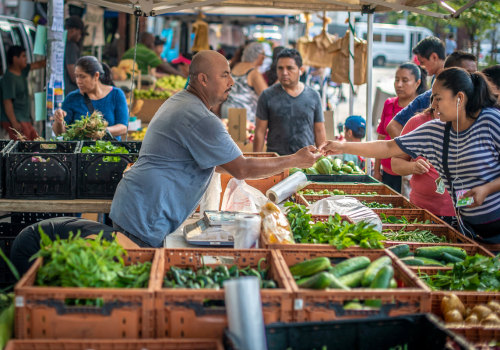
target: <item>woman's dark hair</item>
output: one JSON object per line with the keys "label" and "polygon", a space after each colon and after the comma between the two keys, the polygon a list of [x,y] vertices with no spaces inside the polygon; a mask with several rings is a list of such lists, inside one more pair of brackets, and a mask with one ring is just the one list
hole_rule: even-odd
{"label": "woman's dark hair", "polygon": [[490,82],[495,85],[498,90],[500,91],[500,64],[488,67],[482,70],[483,74],[487,77]]}
{"label": "woman's dark hair", "polygon": [[285,48],[286,49],[281,50],[279,54],[277,56],[277,61],[282,58],[291,58],[295,60],[296,65],[300,68],[301,68],[303,63],[302,58],[300,54],[297,50]]}
{"label": "woman's dark hair", "polygon": [[409,70],[412,75],[414,75],[416,81],[420,80],[421,81],[418,87],[417,88],[416,93],[419,95],[428,90],[427,83],[427,71],[419,66],[411,62],[407,62],[407,63],[402,64],[397,68],[400,69],[405,69]]}
{"label": "woman's dark hair", "polygon": [[108,65],[104,63],[101,64],[94,56],[83,56],[77,61],[75,66],[79,67],[87,74],[93,77],[98,71],[99,75],[99,79],[102,84],[114,86],[112,78],[111,71]]}
{"label": "woman's dark hair", "polygon": [[273,85],[277,80],[277,74],[276,70],[277,64],[277,57],[282,50],[285,49],[283,46],[278,46],[273,49],[273,55],[272,59],[273,59],[272,63],[270,67],[266,73],[268,80],[268,82],[267,82],[269,86]]}
{"label": "woman's dark hair", "polygon": [[463,92],[467,97],[467,103],[465,108],[467,116],[471,118],[476,113],[482,109],[488,107],[493,107],[500,108],[500,104],[495,93],[492,90],[484,74],[480,72],[469,73],[462,68],[452,67],[444,70],[436,77],[436,81],[439,81],[446,88],[452,91],[455,96],[459,92]]}

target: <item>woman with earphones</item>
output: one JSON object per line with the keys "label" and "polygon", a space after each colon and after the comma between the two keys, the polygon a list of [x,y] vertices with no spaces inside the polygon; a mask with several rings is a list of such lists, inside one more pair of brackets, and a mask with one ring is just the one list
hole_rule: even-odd
{"label": "woman with earphones", "polygon": [[427,122],[412,132],[389,141],[379,141],[364,143],[342,143],[334,141],[326,141],[319,149],[326,155],[344,153],[355,154],[367,157],[393,157],[406,154],[413,158],[424,156],[439,173],[438,186],[444,185],[452,197],[462,233],[483,243],[500,243],[500,105],[497,95],[493,92],[482,72],[470,73],[461,68],[449,68],[442,71],[437,77],[432,89],[432,106],[438,119]]}

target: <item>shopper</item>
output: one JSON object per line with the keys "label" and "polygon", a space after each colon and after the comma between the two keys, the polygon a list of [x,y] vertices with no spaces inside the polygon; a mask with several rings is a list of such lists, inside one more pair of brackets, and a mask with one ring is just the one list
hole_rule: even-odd
{"label": "shopper", "polygon": [[229,108],[242,108],[246,110],[247,120],[254,124],[258,98],[261,94],[268,86],[259,70],[265,58],[265,53],[263,44],[258,42],[248,44],[242,53],[242,61],[238,63],[232,68],[231,73],[234,81],[234,85],[231,93],[226,101],[222,104],[221,111],[222,118],[228,118],[228,112]]}
{"label": "shopper", "polygon": [[446,45],[446,55],[450,55],[451,54],[457,49],[457,45],[454,39],[454,37],[452,33],[450,33],[447,37],[445,41]]}
{"label": "shopper", "polygon": [[222,172],[226,172],[238,179],[254,179],[270,176],[291,167],[306,168],[312,166],[319,157],[314,146],[306,147],[287,157],[267,158],[245,158],[224,127],[219,118],[211,112],[210,108],[225,101],[234,82],[231,76],[228,62],[225,57],[214,51],[206,50],[196,54],[191,63],[189,73],[190,81],[187,90],[180,91],[168,99],[158,111],[149,126],[144,139],[137,162],[125,173],[116,190],[111,207],[110,216],[119,231],[127,235],[140,246],[160,247],[166,235],[176,230],[196,208],[210,181],[215,169]]}
{"label": "shopper", "polygon": [[[334,141],[328,141],[319,148],[325,154],[351,153],[367,157],[396,156],[408,155],[413,158],[423,156],[434,166],[452,197],[462,233],[472,237],[480,242],[500,244],[500,165],[499,158],[500,138],[500,104],[497,97],[491,89],[484,75],[478,72],[471,74],[461,68],[448,68],[438,75],[432,89],[433,105],[439,119],[430,121],[413,131],[394,140],[363,143],[341,143]],[[460,206],[457,197],[463,200],[468,197],[473,198],[473,203],[467,206]]]}
{"label": "shopper", "polygon": [[485,75],[489,81],[497,91],[499,94],[500,92],[500,64],[496,65],[494,65],[486,68],[482,70],[483,74],[485,74]]}
{"label": "shopper", "polygon": [[101,64],[94,56],[84,56],[77,61],[75,69],[75,73],[77,84],[79,89],[69,94],[63,102],[62,109],[55,110],[54,117],[53,131],[58,135],[66,131],[66,125],[70,125],[83,116],[89,115],[96,111],[101,112],[104,118],[108,123],[107,130],[114,136],[118,138],[122,135],[126,134],[128,122],[128,108],[126,98],[122,90],[113,86],[110,69],[106,64]]}
{"label": "shopper", "polygon": [[304,146],[314,144],[319,145],[326,140],[323,112],[320,97],[317,91],[299,81],[300,76],[304,71],[300,54],[296,49],[284,49],[278,54],[277,73],[279,82],[266,89],[259,98],[257,107],[255,136],[253,150],[260,153],[263,149],[267,131],[267,151],[285,155],[292,154]]}
{"label": "shopper", "polygon": [[30,65],[27,62],[26,50],[22,46],[14,45],[7,50],[7,60],[8,68],[1,80],[1,99],[2,103],[1,114],[1,125],[8,133],[10,139],[18,140],[18,133],[22,134],[27,140],[33,140],[39,136],[33,126],[31,118],[31,108],[27,77],[31,69],[39,69],[45,67],[45,60],[36,62]]}
{"label": "shopper", "polygon": [[[426,77],[426,71],[411,62],[400,65],[396,71],[394,86],[397,96],[390,98],[385,101],[380,121],[377,130],[379,140],[390,140],[391,138],[386,130],[387,126],[395,116],[399,112],[418,96],[427,90]],[[402,177],[391,170],[391,158],[385,158],[383,159],[376,159],[374,169],[374,177],[378,180],[389,186],[401,194]]]}
{"label": "shopper", "polygon": [[[345,130],[344,133],[346,142],[361,142],[366,134],[366,122],[364,118],[360,116],[356,115],[352,115],[347,118],[343,126]],[[363,158],[356,155],[348,154],[343,154],[342,159],[343,162],[347,162],[351,161],[357,166],[361,168],[359,169],[364,169],[365,165],[365,161]]]}
{"label": "shopper", "polygon": [[84,31],[84,24],[79,16],[73,15],[66,19],[65,24],[65,28],[67,32],[67,36],[64,57],[64,91],[66,96],[73,91],[78,89],[76,82],[75,71],[75,65],[81,55],[81,41]]}
{"label": "shopper", "polygon": [[103,239],[109,241],[115,240],[126,249],[139,248],[136,244],[119,232],[117,232],[111,227],[97,222],[75,217],[57,217],[55,218],[47,219],[28,226],[19,233],[12,244],[10,255],[10,259],[20,274],[23,275],[34,262],[31,257],[39,251],[41,247],[40,242],[41,238],[40,229],[53,241],[58,237],[62,239],[68,239],[71,233],[75,236],[78,232],[82,238],[94,239],[101,231],[103,234]]}
{"label": "shopper", "polygon": [[273,49],[272,62],[269,68],[263,75],[265,80],[269,87],[278,81],[277,72],[277,58],[278,54],[285,48],[282,46],[278,46]]}

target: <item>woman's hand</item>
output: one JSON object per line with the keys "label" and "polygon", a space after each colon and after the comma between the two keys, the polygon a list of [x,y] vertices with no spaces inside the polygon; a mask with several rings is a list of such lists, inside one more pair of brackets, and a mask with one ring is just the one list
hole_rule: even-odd
{"label": "woman's hand", "polygon": [[320,145],[318,149],[322,154],[326,156],[329,155],[342,154],[342,143],[337,141],[333,141],[329,140]]}
{"label": "woman's hand", "polygon": [[464,197],[473,197],[474,201],[475,202],[468,206],[470,208],[477,207],[482,205],[486,197],[490,194],[487,185],[488,184],[480,186],[475,187],[468,191],[464,194]]}
{"label": "woman's hand", "polygon": [[53,120],[54,118],[54,122],[64,124],[64,119],[67,114],[64,110],[60,109],[57,109],[54,113]]}
{"label": "woman's hand", "polygon": [[427,173],[430,170],[432,166],[427,160],[421,158],[414,162],[412,162],[413,167],[412,174],[417,174],[419,175]]}

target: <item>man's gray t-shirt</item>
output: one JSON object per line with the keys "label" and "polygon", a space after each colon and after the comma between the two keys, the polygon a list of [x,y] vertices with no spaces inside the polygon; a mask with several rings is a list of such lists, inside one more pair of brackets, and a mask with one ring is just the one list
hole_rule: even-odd
{"label": "man's gray t-shirt", "polygon": [[181,91],[168,99],[159,109],[150,123],[136,163],[125,173],[116,190],[111,207],[110,216],[114,223],[154,247],[160,247],[166,235],[176,230],[196,208],[212,177],[215,166],[230,162],[242,154],[227,132],[219,118],[209,111],[199,98],[186,91]]}
{"label": "man's gray t-shirt", "polygon": [[290,96],[283,88],[280,84],[276,84],[263,91],[258,101],[256,117],[262,120],[268,120],[267,152],[276,152],[281,155],[286,155],[294,153],[303,147],[315,144],[314,123],[324,121],[323,113],[319,94],[311,88],[306,86],[301,94],[296,97]]}

